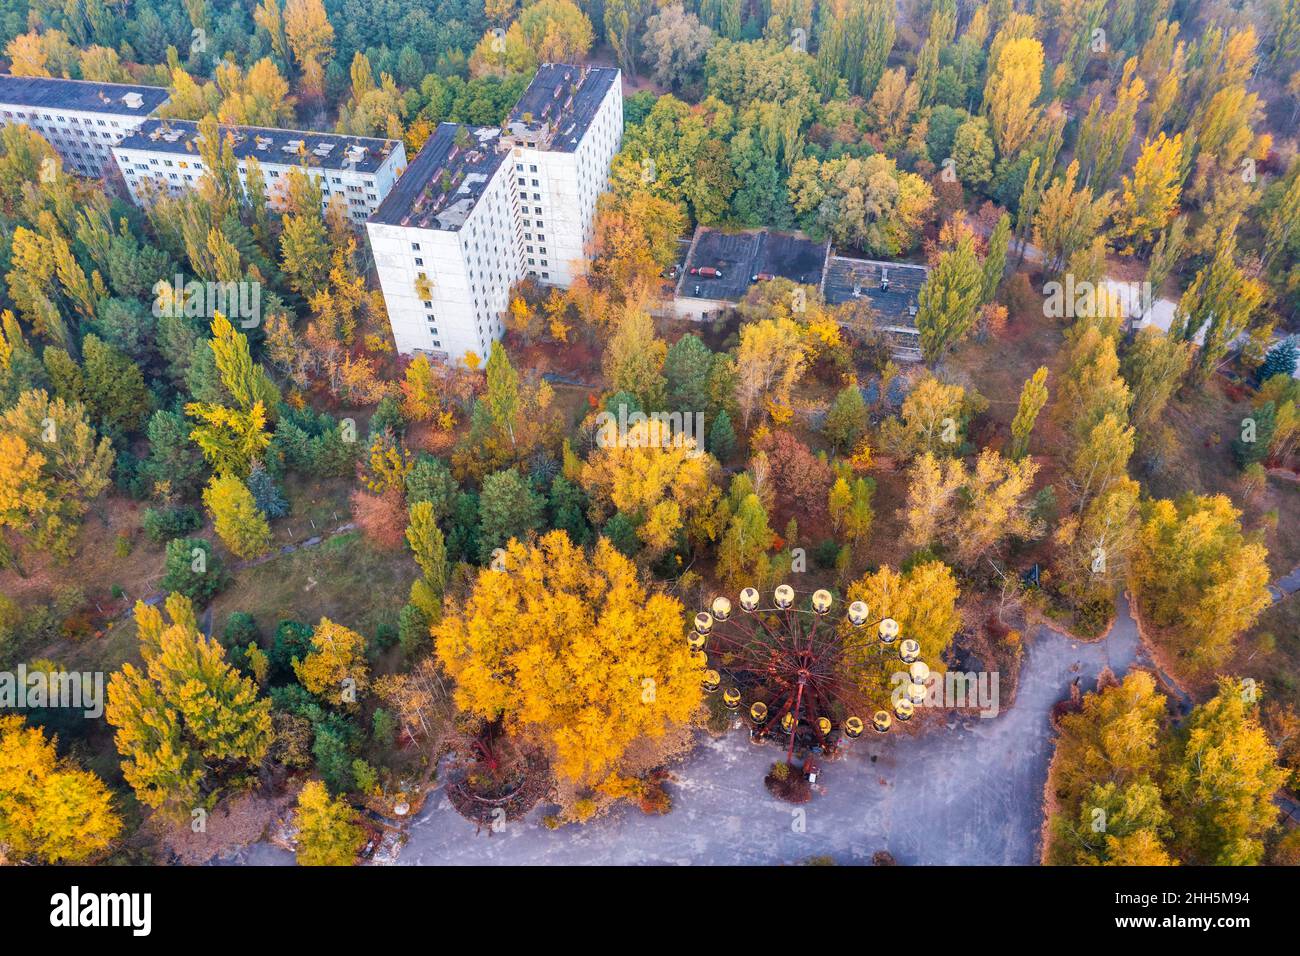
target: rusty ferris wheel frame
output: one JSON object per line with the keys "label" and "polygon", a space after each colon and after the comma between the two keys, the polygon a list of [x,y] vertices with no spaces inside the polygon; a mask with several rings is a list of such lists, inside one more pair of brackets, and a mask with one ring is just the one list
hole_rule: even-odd
{"label": "rusty ferris wheel frame", "polygon": [[[687,640],[693,654],[707,667],[701,683],[708,694],[722,690],[725,707],[737,711],[748,694],[753,700],[749,709],[755,739],[766,739],[777,727],[789,736],[786,759],[790,764],[802,727],[823,750],[833,750],[837,716],[840,731],[851,740],[860,737],[866,726],[860,715],[871,711],[870,703],[851,675],[853,651],[875,644],[879,654],[896,648],[900,661],[908,667],[909,686],[890,709],[875,709],[870,722],[876,733],[887,733],[895,719],[906,721],[925,697],[930,668],[921,660],[919,643],[910,639],[899,640],[899,624],[890,617],[873,618],[869,606],[860,600],[849,603],[842,617],[831,612],[836,601],[828,590],[818,589],[802,603],[792,586],[781,584],[771,591],[768,605],[756,587],[742,588],[737,609],[726,595],[713,597],[709,610],[697,613]],[[873,640],[867,636],[874,627],[878,636]]]}

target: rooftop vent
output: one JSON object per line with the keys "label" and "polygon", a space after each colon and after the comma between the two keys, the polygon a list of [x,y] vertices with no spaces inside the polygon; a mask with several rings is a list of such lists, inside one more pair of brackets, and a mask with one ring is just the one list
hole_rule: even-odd
{"label": "rooftop vent", "polygon": [[282,151],[289,153],[297,153],[303,146],[303,140],[291,140],[281,147]]}
{"label": "rooftop vent", "polygon": [[270,138],[261,136],[257,136],[255,142],[255,149],[259,151],[265,151],[270,147],[272,142]]}
{"label": "rooftop vent", "polygon": [[122,96],[122,101],[127,108],[132,109],[140,109],[143,105],[143,99],[140,93],[132,91],[127,93]]}

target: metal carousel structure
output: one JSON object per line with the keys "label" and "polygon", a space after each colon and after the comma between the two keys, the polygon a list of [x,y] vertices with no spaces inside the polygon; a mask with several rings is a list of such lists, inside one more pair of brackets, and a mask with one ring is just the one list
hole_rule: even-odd
{"label": "metal carousel structure", "polygon": [[[721,692],[725,708],[738,714],[747,701],[751,739],[757,743],[785,738],[787,764],[792,764],[796,753],[835,755],[844,741],[860,738],[867,727],[863,715],[871,712],[870,725],[877,734],[887,733],[895,720],[908,721],[925,697],[930,673],[916,640],[900,639],[899,624],[891,618],[874,619],[867,604],[855,600],[840,615],[831,613],[835,602],[830,592],[821,588],[801,602],[792,586],[781,584],[772,591],[769,605],[755,587],[741,589],[737,610],[728,596],[714,596],[709,610],[696,613],[688,643],[697,660],[706,667],[701,681],[707,694]],[[908,684],[889,709],[875,709],[853,678],[853,669],[874,655],[881,663],[895,655],[907,668]],[[816,769],[810,758],[804,769],[815,780]]]}

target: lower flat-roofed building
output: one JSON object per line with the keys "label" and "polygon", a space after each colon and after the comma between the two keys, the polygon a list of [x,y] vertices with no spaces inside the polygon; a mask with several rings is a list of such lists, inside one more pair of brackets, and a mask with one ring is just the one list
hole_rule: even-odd
{"label": "lower flat-roofed building", "polygon": [[[260,168],[271,206],[282,206],[290,169],[303,169],[321,185],[323,208],[336,196],[343,201],[351,220],[360,226],[380,205],[406,168],[405,147],[397,140],[242,126],[219,126],[219,134],[230,139],[241,182],[247,188],[248,161],[254,158]],[[174,195],[197,187],[205,172],[199,146],[199,125],[194,121],[150,119],[112,150],[130,193],[137,205],[145,203],[151,189],[163,189]]]}
{"label": "lower flat-roofed building", "polygon": [[0,125],[25,125],[39,133],[58,153],[68,171],[89,177],[101,177],[113,169],[112,148],[135,130],[169,99],[166,89],[158,87],[0,74]]}

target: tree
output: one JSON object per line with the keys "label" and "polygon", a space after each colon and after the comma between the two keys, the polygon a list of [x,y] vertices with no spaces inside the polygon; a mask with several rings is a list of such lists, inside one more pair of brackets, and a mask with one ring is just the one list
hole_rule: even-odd
{"label": "tree", "polygon": [[115,729],[115,744],[123,759],[123,775],[144,805],[185,817],[195,807],[211,808],[222,794],[222,788],[255,768],[266,754],[271,742],[270,701],[258,698],[256,684],[241,675],[226,661],[222,644],[201,634],[189,599],[173,593],[165,602],[170,624],[159,609],[137,602],[134,616],[141,643],[143,670],[128,662],[109,679],[106,719]]}
{"label": "tree", "polygon": [[773,543],[774,535],[769,524],[767,512],[756,494],[750,493],[744,495],[730,519],[718,548],[718,575],[728,588],[734,590],[747,586],[762,585],[768,581],[772,571],[768,552]]}
{"label": "tree", "polygon": [[107,488],[115,455],[107,438],[97,440],[80,403],[50,398],[44,390],[32,390],[20,395],[17,403],[0,415],[5,451],[0,460],[0,525],[27,537],[34,546],[63,558],[70,556],[74,540],[89,504]]}
{"label": "tree", "polygon": [[1148,326],[1139,331],[1123,359],[1122,372],[1132,394],[1131,420],[1141,429],[1150,428],[1159,421],[1168,402],[1185,375],[1191,360],[1192,345],[1162,332],[1157,326]]}
{"label": "tree", "polygon": [[[846,600],[866,602],[872,619],[892,618],[898,622],[901,634],[921,644],[921,655],[936,672],[963,621],[956,605],[960,594],[955,573],[941,561],[930,560],[919,563],[901,573],[887,565],[866,574],[848,586]],[[856,639],[858,633],[841,624],[845,635],[846,665],[857,684],[873,697],[891,692],[893,673],[901,669],[897,662],[882,658],[871,642]]]}
{"label": "tree", "polygon": [[1235,636],[1247,630],[1272,600],[1266,588],[1269,578],[1266,547],[1242,534],[1239,512],[1224,495],[1206,496],[1188,494],[1176,502],[1159,498],[1144,506],[1142,525],[1132,561],[1132,584],[1141,609],[1162,630],[1156,639],[1169,644],[1187,670],[1199,674],[1220,665],[1230,655]]}
{"label": "tree", "polygon": [[1136,244],[1147,245],[1156,233],[1163,233],[1177,214],[1183,177],[1183,146],[1181,133],[1169,140],[1162,131],[1154,140],[1146,138],[1134,167],[1133,176],[1124,178],[1121,202],[1116,211],[1116,232]]}
{"label": "tree", "polygon": [[841,450],[854,447],[865,432],[869,423],[868,411],[860,390],[854,383],[847,386],[838,393],[828,412],[823,428],[826,436],[834,448]]}
{"label": "tree", "polygon": [[369,670],[365,655],[366,641],[362,635],[323,616],[312,632],[310,652],[301,660],[295,657],[292,661],[293,670],[304,687],[313,694],[344,706],[353,706],[369,684]]}
{"label": "tree", "polygon": [[1044,265],[1051,272],[1060,273],[1074,255],[1104,236],[1103,224],[1111,214],[1113,205],[1111,192],[1095,197],[1093,190],[1086,186],[1075,189],[1080,164],[1075,159],[1064,173],[1042,192],[1033,216],[1033,242],[1040,249]]}
{"label": "tree", "polygon": [[969,333],[983,300],[984,278],[975,250],[973,232],[964,227],[957,230],[957,238],[953,247],[942,252],[918,294],[918,310],[915,321],[927,362],[936,363]]}
{"label": "tree", "polygon": [[545,504],[543,499],[515,469],[505,469],[488,475],[483,482],[479,504],[479,561],[485,564],[492,559],[496,550],[505,547],[510,540],[526,537],[528,533],[539,530],[542,526]]}
{"label": "tree", "polygon": [[915,174],[899,170],[895,161],[879,153],[862,158],[841,157],[821,162],[811,156],[794,162],[788,182],[789,202],[804,229],[816,234],[829,234],[837,245],[856,247],[870,254],[897,256],[911,249],[918,241],[921,229],[935,202],[933,190],[927,182]]}
{"label": "tree", "polygon": [[92,334],[88,334],[82,342],[85,379],[85,400],[92,413],[105,429],[128,433],[137,431],[143,424],[150,411],[151,400],[140,367],[127,356]]}
{"label": "tree", "polygon": [[990,68],[984,94],[984,106],[990,118],[1000,156],[1005,160],[1014,159],[1031,134],[1038,119],[1039,111],[1035,104],[1040,94],[1044,61],[1042,44],[1036,39],[1023,37],[1010,40],[1004,45]]}
{"label": "tree", "polygon": [[1004,212],[1000,217],[989,237],[986,254],[982,267],[982,303],[986,305],[993,302],[1006,271],[1007,255],[1011,237],[1011,217]]}
{"label": "tree", "polygon": [[246,477],[251,470],[254,462],[263,460],[272,436],[266,429],[266,414],[260,400],[245,412],[220,405],[201,403],[190,403],[185,406],[185,413],[199,422],[190,433],[192,439],[199,447],[208,463],[217,474]]}
{"label": "tree", "polygon": [[175,538],[166,543],[164,573],[160,586],[162,590],[181,594],[203,606],[227,584],[224,567],[219,557],[213,553],[210,542],[202,538]]}
{"label": "tree", "polygon": [[246,335],[236,330],[219,311],[211,321],[212,338],[210,344],[223,387],[233,399],[237,408],[246,412],[258,403],[272,413],[280,401],[280,393],[263,368],[252,360]]}
{"label": "tree", "polygon": [[1268,351],[1263,362],[1257,372],[1258,381],[1265,382],[1277,375],[1293,377],[1297,367],[1297,362],[1300,351],[1294,339],[1287,338],[1277,344]]}
{"label": "tree", "polygon": [[744,427],[748,429],[756,413],[768,414],[773,407],[784,408],[789,406],[792,390],[801,378],[806,367],[807,357],[803,333],[797,323],[787,318],[774,318],[751,323],[742,327],[736,359],[737,397],[743,416]]}
{"label": "tree", "polygon": [[562,778],[594,786],[616,772],[629,747],[646,738],[655,739],[691,718],[701,701],[700,670],[681,637],[685,626],[682,606],[676,599],[645,587],[632,564],[606,540],[599,541],[590,556],[572,544],[563,532],[550,532],[533,545],[511,541],[502,560],[503,570],[481,570],[466,604],[451,611],[433,631],[438,658],[456,682],[456,704],[485,719],[504,718],[507,728],[544,743],[554,752],[556,770]]}
{"label": "tree", "polygon": [[419,501],[410,506],[410,521],[406,530],[406,537],[414,557],[423,574],[424,580],[437,596],[441,599],[447,576],[447,561],[444,537],[436,522],[433,503],[426,501]]}
{"label": "tree", "polygon": [[648,17],[643,38],[645,58],[650,65],[655,82],[676,92],[690,87],[697,78],[706,53],[714,38],[713,32],[701,23],[695,14],[686,12],[679,1],[660,8],[658,12]]}
{"label": "tree", "polygon": [[297,863],[306,866],[344,866],[353,864],[366,839],[364,829],[356,823],[356,812],[343,797],[331,797],[325,785],[319,781],[311,780],[304,784],[298,795],[296,822],[297,826]]}
{"label": "tree", "polygon": [[736,437],[729,416],[725,410],[720,410],[715,418],[710,430],[707,443],[709,453],[720,462],[726,462],[734,452],[736,444]]}
{"label": "tree", "polygon": [[1166,703],[1149,671],[1133,669],[1120,684],[1113,683],[1083,697],[1081,711],[1062,717],[1052,778],[1059,808],[1048,819],[1046,857],[1055,865],[1099,864],[1121,865],[1137,863],[1167,865],[1173,862],[1165,846],[1172,832],[1172,819],[1164,803],[1158,780],[1162,755],[1161,722]]}
{"label": "tree", "polygon": [[592,520],[600,524],[615,510],[635,525],[639,538],[656,557],[677,543],[678,532],[684,529],[696,540],[713,538],[715,530],[711,523],[719,493],[713,482],[718,463],[695,446],[693,439],[681,433],[670,435],[666,425],[653,421],[633,423],[624,434],[609,440],[600,440],[580,472],[580,482],[592,500]]}
{"label": "tree", "polygon": [[666,409],[684,414],[704,413],[712,408],[712,403],[709,387],[713,366],[714,354],[697,335],[686,333],[666,351],[662,369],[666,386]]}
{"label": "tree", "polygon": [[1258,719],[1257,695],[1252,686],[1227,677],[1220,677],[1217,695],[1194,710],[1176,736],[1174,757],[1164,782],[1177,824],[1176,843],[1188,862],[1203,865],[1254,865],[1262,862],[1264,847],[1261,837],[1273,828],[1278,814],[1272,798],[1287,776],[1276,764],[1277,755]]}
{"label": "tree", "polygon": [[1048,369],[1043,365],[1024,383],[1020,394],[1017,411],[1011,425],[1012,439],[1010,454],[1011,459],[1019,460],[1027,454],[1030,436],[1038,415],[1048,398],[1046,383]]}
{"label": "tree", "polygon": [[252,494],[244,483],[232,475],[213,476],[203,494],[204,502],[214,521],[216,533],[233,554],[241,558],[253,558],[267,553],[272,547],[272,534],[265,515],[258,507]]}
{"label": "tree", "polygon": [[1169,334],[1192,343],[1203,330],[1203,340],[1194,359],[1193,376],[1197,382],[1204,382],[1217,368],[1238,336],[1248,329],[1253,315],[1263,299],[1264,290],[1261,283],[1247,276],[1237,264],[1235,254],[1236,236],[1229,232],[1219,237],[1212,262],[1199,272],[1180,300]]}
{"label": "tree", "polygon": [[611,388],[635,396],[642,409],[655,411],[664,408],[666,383],[663,369],[668,347],[655,333],[654,323],[649,313],[636,310],[628,312],[616,326],[606,348],[602,361],[605,377]]}
{"label": "tree", "polygon": [[94,773],[80,769],[72,759],[60,759],[57,754],[57,738],[48,740],[40,728],[26,726],[22,715],[0,716],[0,854],[10,863],[29,861],[44,864],[83,863],[104,852],[120,834],[123,824],[113,805],[111,792]]}

